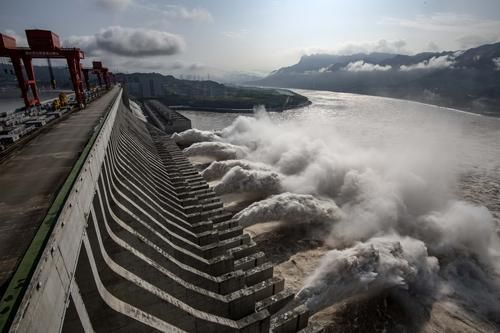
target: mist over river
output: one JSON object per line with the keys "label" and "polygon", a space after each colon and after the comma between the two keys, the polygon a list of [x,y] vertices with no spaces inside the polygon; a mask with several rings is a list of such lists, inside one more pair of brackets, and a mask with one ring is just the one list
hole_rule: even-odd
{"label": "mist over river", "polygon": [[[327,131],[335,132],[349,141],[364,148],[377,150],[396,149],[408,150],[408,154],[421,154],[423,150],[429,150],[437,155],[437,162],[445,158],[451,174],[457,173],[460,178],[457,195],[484,205],[490,209],[498,221],[500,217],[500,118],[488,117],[456,110],[414,102],[389,98],[323,91],[303,90],[293,90],[308,97],[312,102],[311,106],[280,112],[270,112],[269,117],[277,122],[296,121],[313,124],[318,134]],[[182,111],[181,113],[191,119],[193,128],[204,130],[220,130],[228,126],[240,115],[236,113],[218,113],[194,111]]]}
{"label": "mist over river", "polygon": [[311,99],[312,106],[270,114],[258,109],[254,116],[190,111],[180,112],[192,120],[193,130],[173,136],[177,142],[186,146],[185,152],[193,161],[214,162],[204,165],[202,174],[223,197],[246,202],[238,206],[235,216],[261,246],[275,266],[276,273],[286,278],[287,286],[297,292],[296,301],[305,303],[315,315],[314,319],[338,331],[433,332],[455,331],[468,332],[500,332],[500,119],[402,100],[324,91],[295,90]]}

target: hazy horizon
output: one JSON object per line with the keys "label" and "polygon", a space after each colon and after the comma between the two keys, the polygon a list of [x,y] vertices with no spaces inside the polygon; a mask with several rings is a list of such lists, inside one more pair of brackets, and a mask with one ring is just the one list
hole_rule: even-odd
{"label": "hazy horizon", "polygon": [[[181,74],[235,71],[264,74],[278,68],[296,63],[303,54],[330,53],[382,52],[412,54],[425,51],[457,50],[500,41],[500,2],[492,0],[475,2],[446,0],[409,2],[387,1],[253,1],[171,1],[115,0],[69,1],[55,0],[50,3],[22,0],[2,5],[0,31],[17,37],[19,45],[25,43],[24,30],[30,28],[48,29],[58,33],[66,46],[79,46],[87,53],[83,64],[99,58],[115,71],[133,71]],[[24,19],[30,13],[30,20]]]}

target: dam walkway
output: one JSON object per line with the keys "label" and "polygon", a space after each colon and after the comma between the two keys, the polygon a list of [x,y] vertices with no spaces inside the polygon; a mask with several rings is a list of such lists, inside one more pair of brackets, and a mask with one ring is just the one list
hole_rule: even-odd
{"label": "dam walkway", "polygon": [[47,128],[19,150],[7,158],[0,166],[0,295],[2,295],[21,259],[25,253],[53,203],[59,190],[64,183],[78,158],[94,132],[96,126],[109,108],[116,97],[119,88],[115,87],[105,95],[91,103],[86,109],[72,114],[62,121]]}

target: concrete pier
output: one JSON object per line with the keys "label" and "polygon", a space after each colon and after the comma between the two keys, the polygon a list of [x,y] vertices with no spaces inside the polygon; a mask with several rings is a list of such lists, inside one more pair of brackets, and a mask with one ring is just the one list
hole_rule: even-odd
{"label": "concrete pier", "polygon": [[172,134],[176,132],[181,132],[191,128],[191,121],[176,111],[169,108],[158,100],[154,99],[145,99],[143,102],[143,107],[145,111],[149,121],[164,132],[168,134]]}

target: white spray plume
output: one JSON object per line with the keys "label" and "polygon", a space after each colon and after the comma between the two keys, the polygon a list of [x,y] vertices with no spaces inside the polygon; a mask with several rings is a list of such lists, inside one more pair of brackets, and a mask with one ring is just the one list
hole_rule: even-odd
{"label": "white spray plume", "polygon": [[215,161],[211,163],[208,167],[203,170],[201,174],[205,180],[210,181],[222,178],[226,173],[234,167],[238,166],[245,170],[256,170],[271,171],[272,169],[268,166],[262,163],[258,163],[245,160],[228,160],[224,161]]}
{"label": "white spray plume", "polygon": [[399,195],[395,185],[372,170],[368,169],[364,171],[351,170],[345,174],[344,180],[337,197],[337,202],[340,203],[344,216],[341,222],[334,226],[332,230],[332,236],[333,240],[339,239],[349,242],[366,239],[378,234],[384,234],[391,230],[397,229],[398,225],[406,211],[406,208],[402,199]]}
{"label": "white spray plume", "polygon": [[[487,209],[456,200],[453,193],[457,180],[457,162],[460,158],[456,142],[463,134],[460,128],[450,127],[444,132],[442,128],[423,131],[415,127],[390,128],[391,131],[401,131],[394,140],[373,146],[363,138],[363,132],[374,129],[363,122],[342,123],[338,128],[333,121],[325,122],[317,112],[312,117],[275,123],[261,112],[254,118],[238,117],[233,124],[220,132],[221,141],[195,144],[191,153],[222,155],[220,159],[241,159],[265,165],[276,172],[276,177],[270,176],[272,172],[241,163],[232,162],[227,165],[214,165],[214,173],[225,174],[219,192],[262,191],[266,194],[285,192],[253,204],[236,215],[242,225],[246,226],[271,220],[280,220],[297,223],[321,220],[332,226],[325,240],[332,246],[354,246],[330,252],[299,295],[314,311],[339,300],[371,291],[378,291],[394,287],[417,288],[419,281],[429,285],[438,269],[437,257],[441,261],[440,284],[452,285],[450,293],[466,301],[472,298],[466,288],[470,277],[461,277],[459,273],[446,275],[446,269],[464,261],[472,268],[467,272],[481,272],[484,278],[470,290],[492,295],[492,299],[500,299],[493,283],[488,264],[492,263],[492,248],[500,248],[493,218]],[[499,312],[485,305],[485,313]]]}
{"label": "white spray plume", "polygon": [[492,244],[497,237],[496,232],[496,226],[493,217],[487,208],[470,204],[462,201],[451,202],[443,211],[432,212],[419,218],[415,227],[415,232],[420,239],[424,240],[435,253],[444,254],[449,254],[450,251],[457,251],[459,256],[469,253],[476,255],[479,260],[487,264]]}
{"label": "white spray plume", "polygon": [[190,129],[179,133],[174,133],[171,138],[179,145],[188,146],[198,142],[207,142],[220,141],[220,137],[215,133],[211,131],[206,131],[195,129]]}
{"label": "white spray plume", "polygon": [[238,220],[240,224],[246,227],[258,223],[280,220],[287,224],[296,225],[301,224],[322,223],[320,224],[333,223],[340,218],[341,212],[333,200],[326,200],[318,199],[311,195],[288,193],[282,193],[254,203],[236,214],[234,218]]}
{"label": "white spray plume", "polygon": [[275,172],[258,170],[245,170],[239,166],[235,166],[228,172],[226,174],[218,184],[214,186],[214,190],[217,194],[251,192],[258,192],[267,195],[280,192],[281,190],[281,186],[280,175]]}
{"label": "white spray plume", "polygon": [[394,235],[371,239],[364,243],[359,243],[353,247],[342,250],[332,250],[323,257],[319,266],[306,282],[304,287],[297,293],[296,299],[306,304],[311,311],[315,312],[335,303],[352,297],[364,295],[372,295],[391,288],[415,289],[421,292],[431,290],[434,286],[439,266],[437,259],[428,255],[425,243],[408,237],[402,238]]}
{"label": "white spray plume", "polygon": [[184,153],[188,156],[194,156],[198,155],[203,156],[209,156],[214,158],[217,160],[224,160],[242,158],[247,155],[247,148],[223,142],[198,142],[200,143],[195,143],[184,150]]}

